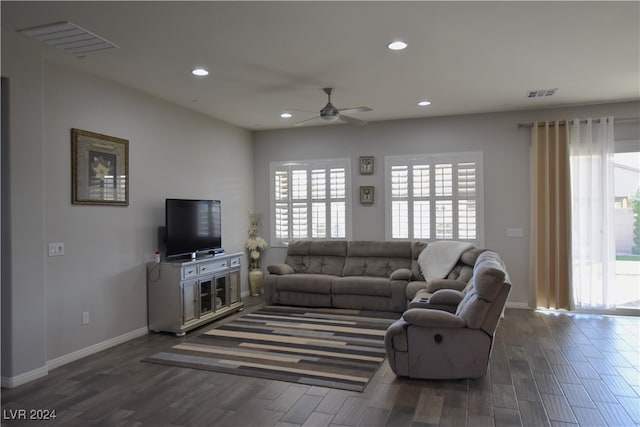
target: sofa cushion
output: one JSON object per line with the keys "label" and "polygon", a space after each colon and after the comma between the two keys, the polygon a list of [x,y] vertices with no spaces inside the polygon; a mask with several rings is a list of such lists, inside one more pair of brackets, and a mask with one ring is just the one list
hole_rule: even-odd
{"label": "sofa cushion", "polygon": [[290,265],[286,264],[275,264],[267,266],[267,269],[270,274],[280,275],[289,274],[293,274],[294,272],[293,268]]}
{"label": "sofa cushion", "polygon": [[432,304],[440,304],[456,306],[460,303],[464,296],[463,292],[451,289],[442,289],[433,293],[428,301]]}
{"label": "sofa cushion", "polygon": [[410,262],[408,258],[374,257],[369,257],[351,256],[346,259],[342,276],[368,276],[389,278],[392,272],[400,268],[410,268]]}
{"label": "sofa cushion", "polygon": [[331,292],[331,283],[335,276],[320,274],[307,274],[301,273],[299,274],[279,276],[276,283],[276,290],[280,292],[285,291],[291,291],[307,293],[330,294]]}
{"label": "sofa cushion", "polygon": [[427,283],[424,281],[412,281],[410,282],[409,282],[405,290],[407,300],[411,301],[417,294],[419,292],[422,290],[426,289]]}
{"label": "sofa cushion", "polygon": [[476,262],[479,255],[488,249],[479,248],[474,246],[462,253],[460,260],[465,264],[469,266],[474,266]]}
{"label": "sofa cushion", "polygon": [[412,308],[404,312],[402,316],[403,319],[410,324],[425,327],[448,328],[462,328],[465,324],[464,320],[448,312],[440,310],[433,310],[416,308]]}
{"label": "sofa cushion", "polygon": [[505,269],[499,258],[498,254],[492,251],[485,251],[477,259],[472,280],[466,294],[456,310],[456,314],[464,319],[469,328],[480,328],[491,305],[502,289],[506,279]]}
{"label": "sofa cushion", "polygon": [[390,280],[386,278],[373,277],[349,276],[347,277],[336,277],[332,283],[331,290],[333,294],[365,295],[391,297]]}
{"label": "sofa cushion", "polygon": [[375,257],[411,259],[411,242],[399,241],[349,241],[347,247],[347,251],[346,255],[349,257]]}
{"label": "sofa cushion", "polygon": [[474,277],[473,277],[475,289],[479,297],[488,301],[494,301],[500,290],[500,285],[506,280],[504,267],[497,253],[488,250],[478,261],[474,270]]}
{"label": "sofa cushion", "polygon": [[295,273],[341,275],[344,267],[344,259],[346,255],[347,241],[335,241],[321,240],[317,241],[303,240],[291,241],[287,251],[287,256],[285,262],[292,267]]}
{"label": "sofa cushion", "polygon": [[450,271],[451,272],[447,275],[446,279],[454,280],[458,280],[466,283],[470,280],[473,274],[473,265],[470,266],[460,262]]}
{"label": "sofa cushion", "polygon": [[286,263],[291,266],[295,273],[321,274],[334,275],[341,275],[344,267],[344,257],[326,256],[312,256],[288,255],[286,258]]}
{"label": "sofa cushion", "polygon": [[293,240],[288,243],[287,255],[320,255],[344,257],[346,256],[347,241],[329,240]]}
{"label": "sofa cushion", "polygon": [[453,289],[458,291],[462,291],[467,285],[467,283],[462,281],[447,279],[435,279],[427,283],[426,288],[428,292],[432,293],[437,291],[441,289]]}
{"label": "sofa cushion", "polygon": [[414,281],[424,281],[424,276],[423,276],[417,261],[421,252],[422,252],[427,245],[426,242],[417,241],[413,241],[411,245],[411,269],[413,276]]}

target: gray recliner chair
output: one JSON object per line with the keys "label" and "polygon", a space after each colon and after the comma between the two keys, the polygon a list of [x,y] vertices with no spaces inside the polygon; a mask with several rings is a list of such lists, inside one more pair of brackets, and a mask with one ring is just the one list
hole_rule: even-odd
{"label": "gray recliner chair", "polygon": [[486,374],[493,342],[493,337],[504,308],[511,286],[507,271],[498,254],[492,251],[485,251],[479,255],[475,263],[472,277],[467,287],[464,298],[458,305],[455,314],[441,310],[422,308],[411,308],[404,312],[403,316],[388,328],[385,335],[386,351],[391,368],[396,375],[413,378],[428,379],[446,379],[479,378]]}

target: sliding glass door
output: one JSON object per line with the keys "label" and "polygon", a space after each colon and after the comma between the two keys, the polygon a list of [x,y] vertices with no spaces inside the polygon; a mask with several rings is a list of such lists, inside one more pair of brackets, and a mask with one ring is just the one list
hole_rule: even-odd
{"label": "sliding glass door", "polygon": [[612,288],[615,304],[618,309],[625,309],[640,310],[640,151],[638,141],[624,141],[616,141],[616,152],[614,156],[614,189],[615,197],[614,208],[615,246],[616,250],[615,263],[615,283]]}

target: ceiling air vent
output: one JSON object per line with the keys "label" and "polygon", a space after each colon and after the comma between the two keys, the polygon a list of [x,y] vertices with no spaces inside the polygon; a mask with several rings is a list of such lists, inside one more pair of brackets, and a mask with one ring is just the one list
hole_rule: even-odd
{"label": "ceiling air vent", "polygon": [[546,97],[554,95],[558,89],[559,88],[554,88],[552,89],[537,90],[529,91],[526,93],[527,98],[531,98]]}
{"label": "ceiling air vent", "polygon": [[39,40],[54,47],[71,53],[78,57],[83,57],[90,53],[103,50],[120,47],[115,44],[75,24],[68,22],[59,22],[55,23],[23,29],[16,31],[22,34]]}

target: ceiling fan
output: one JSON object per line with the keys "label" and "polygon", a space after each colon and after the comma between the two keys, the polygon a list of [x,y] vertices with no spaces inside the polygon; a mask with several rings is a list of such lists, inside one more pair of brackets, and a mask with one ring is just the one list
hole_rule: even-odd
{"label": "ceiling fan", "polygon": [[372,110],[371,108],[362,106],[363,107],[358,107],[341,109],[337,109],[331,102],[331,95],[334,88],[323,88],[323,91],[328,95],[328,102],[320,111],[318,116],[295,123],[293,126],[298,126],[314,120],[319,119],[329,122],[340,120],[355,125],[364,125],[368,122],[358,119],[342,114],[344,113],[367,112]]}

